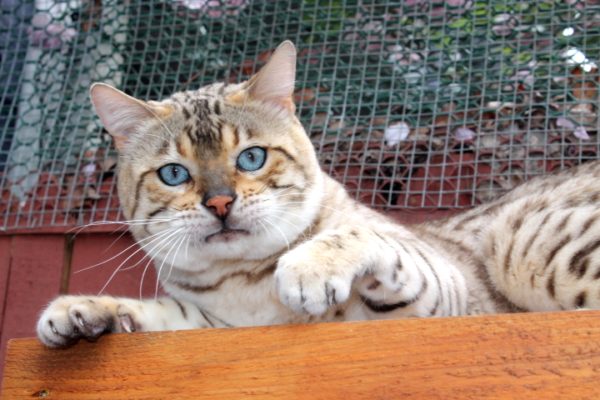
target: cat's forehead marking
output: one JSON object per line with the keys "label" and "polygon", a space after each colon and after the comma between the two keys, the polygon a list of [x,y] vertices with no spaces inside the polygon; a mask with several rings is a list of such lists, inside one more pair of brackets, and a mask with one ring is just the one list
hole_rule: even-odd
{"label": "cat's forehead marking", "polygon": [[[251,140],[260,135],[261,130],[250,126],[248,119],[243,117],[249,117],[253,114],[249,110],[246,116],[243,112],[244,107],[240,110],[239,105],[230,103],[227,99],[233,94],[243,90],[244,84],[217,83],[192,91],[180,92],[173,95],[169,100],[179,110],[178,114],[182,124],[180,129],[181,135],[187,138],[183,141],[191,147],[186,153],[180,146],[177,150],[181,154],[193,154],[200,159],[217,157],[227,149],[236,148],[245,140]],[[243,116],[241,120],[235,116]]]}
{"label": "cat's forehead marking", "polygon": [[233,136],[234,140],[233,143],[234,147],[237,147],[239,145],[240,139],[240,135],[239,128],[236,126],[234,126],[233,129]]}
{"label": "cat's forehead marking", "polygon": [[167,140],[165,139],[161,141],[160,144],[157,149],[157,154],[160,155],[164,155],[168,153],[169,151],[170,146],[170,142]]}
{"label": "cat's forehead marking", "polygon": [[231,146],[236,147],[245,139],[250,139],[257,134],[244,123],[240,127],[238,121],[230,120],[234,115],[226,98],[242,89],[243,84],[216,83],[196,90],[176,93],[168,100],[179,109],[180,118],[183,123],[180,133],[185,136],[197,158],[215,157]]}
{"label": "cat's forehead marking", "polygon": [[184,158],[191,158],[191,154],[187,150],[192,148],[190,145],[188,139],[190,138],[186,135],[181,135],[176,138],[175,143],[176,149],[179,154]]}
{"label": "cat's forehead marking", "polygon": [[220,122],[214,123],[204,121],[200,121],[199,123],[193,125],[191,129],[188,131],[188,135],[195,136],[198,150],[202,153],[207,153],[215,156],[221,153],[222,149],[222,125]]}
{"label": "cat's forehead marking", "polygon": [[222,132],[223,121],[220,117],[221,113],[221,100],[213,96],[203,94],[200,90],[196,92],[185,92],[174,95],[171,99],[174,103],[178,104],[181,110],[181,114],[185,123],[182,131],[189,139],[192,145],[199,151],[205,154],[216,155],[220,153],[222,149],[222,141],[223,137]]}

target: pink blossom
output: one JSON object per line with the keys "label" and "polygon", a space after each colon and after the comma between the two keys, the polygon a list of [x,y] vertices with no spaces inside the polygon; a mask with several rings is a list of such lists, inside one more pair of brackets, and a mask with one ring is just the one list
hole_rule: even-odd
{"label": "pink blossom", "polygon": [[41,45],[44,50],[53,50],[58,49],[63,45],[72,42],[77,35],[78,31],[72,28],[67,28],[61,24],[53,21],[50,15],[46,13],[38,13],[33,17],[31,27],[28,28],[28,32],[31,44],[37,45]]}
{"label": "pink blossom", "polygon": [[575,137],[576,137],[583,140],[589,140],[590,138],[586,130],[581,126],[577,126],[573,133]]}
{"label": "pink blossom", "polygon": [[77,35],[77,30],[73,28],[67,28],[61,32],[60,37],[63,42],[72,42],[75,38]]}
{"label": "pink blossom", "polygon": [[575,126],[573,122],[569,119],[562,117],[558,117],[556,121],[556,125],[560,127],[565,127],[563,128],[571,129],[575,128]]}
{"label": "pink blossom", "polygon": [[405,0],[403,5],[408,7],[409,6],[413,6],[417,4],[422,3],[425,1],[423,0]]}
{"label": "pink blossom", "polygon": [[193,11],[190,15],[193,17],[198,17],[204,14],[211,18],[218,18],[224,15],[238,15],[240,10],[244,9],[247,5],[249,0],[225,0],[221,1],[215,0],[174,0],[173,3],[174,8],[184,8]]}
{"label": "pink blossom", "polygon": [[384,136],[387,141],[387,146],[394,146],[407,138],[410,132],[410,128],[408,124],[404,122],[400,122],[398,123],[394,123],[387,127],[384,132]]}
{"label": "pink blossom", "polygon": [[496,25],[491,28],[496,35],[503,36],[510,34],[513,30],[513,27],[509,25]]}
{"label": "pink blossom", "polygon": [[96,170],[96,164],[94,163],[89,163],[82,167],[82,172],[88,177],[92,175]]}
{"label": "pink blossom", "polygon": [[571,5],[575,4],[575,7],[580,9],[584,9],[584,4],[581,3],[585,3],[585,0],[582,1],[578,0],[564,0],[565,3]]}
{"label": "pink blossom", "polygon": [[466,128],[457,128],[454,132],[454,137],[458,140],[467,140],[471,139],[475,136],[475,132],[470,129]]}
{"label": "pink blossom", "polygon": [[531,71],[527,70],[523,70],[517,72],[516,76],[512,77],[512,80],[523,80],[521,81],[531,87],[534,85],[535,80],[534,76]]}

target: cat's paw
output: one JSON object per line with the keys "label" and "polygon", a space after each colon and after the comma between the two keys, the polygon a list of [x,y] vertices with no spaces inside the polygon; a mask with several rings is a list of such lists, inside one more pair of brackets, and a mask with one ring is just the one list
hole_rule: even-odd
{"label": "cat's paw", "polygon": [[43,343],[50,347],[66,347],[74,344],[83,337],[89,341],[95,341],[103,334],[137,330],[136,314],[130,308],[118,303],[115,299],[108,297],[74,296],[62,296],[52,302],[42,314],[37,326],[38,336]]}
{"label": "cat's paw", "polygon": [[341,255],[336,256],[333,251],[325,252],[317,246],[311,246],[311,241],[287,253],[280,258],[275,274],[276,289],[282,302],[296,313],[307,313],[315,315],[321,315],[332,305],[344,302],[348,299],[358,268]]}
{"label": "cat's paw", "polygon": [[398,258],[396,250],[370,229],[352,226],[324,232],[313,239],[304,243],[285,254],[279,260],[275,275],[276,288],[281,301],[295,312],[321,315],[332,305],[344,302],[348,299],[355,282],[360,283],[363,277],[371,277],[381,283],[386,290],[395,292],[399,290],[403,283],[403,275],[395,270]]}

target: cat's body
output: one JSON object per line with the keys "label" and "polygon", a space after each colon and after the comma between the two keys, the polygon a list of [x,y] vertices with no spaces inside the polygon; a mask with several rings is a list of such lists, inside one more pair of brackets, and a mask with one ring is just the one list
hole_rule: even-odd
{"label": "cat's body", "polygon": [[97,85],[91,90],[93,103],[120,151],[119,189],[122,205],[139,245],[154,258],[163,287],[170,297],[143,301],[108,297],[65,296],[54,301],[43,314],[37,326],[41,340],[49,346],[63,346],[84,337],[92,339],[105,332],[184,329],[412,317],[448,316],[505,312],[600,308],[600,181],[600,163],[596,162],[527,182],[501,198],[445,220],[404,227],[349,198],[343,187],[320,170],[310,141],[294,115],[293,94],[295,50],[289,42],[281,45],[266,67],[249,81],[238,85],[217,84],[192,92],[180,93],[160,103],[142,103],[106,86]]}

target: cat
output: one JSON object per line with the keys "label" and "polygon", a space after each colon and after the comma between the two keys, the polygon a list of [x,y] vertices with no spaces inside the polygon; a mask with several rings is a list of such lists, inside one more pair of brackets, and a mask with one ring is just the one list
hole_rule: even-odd
{"label": "cat", "polygon": [[104,333],[419,317],[436,317],[534,311],[600,308],[600,162],[593,162],[528,181],[498,199],[443,220],[404,226],[350,198],[343,186],[320,170],[312,144],[295,114],[293,99],[296,51],[291,41],[280,45],[261,71],[241,84],[216,83],[194,91],[180,92],[161,102],[137,100],[105,84],[94,84],[90,91],[91,101],[120,154],[118,176],[120,200],[134,238],[153,260],[167,297],[143,300],[102,296],[60,296],[42,314],[36,329],[42,342],[51,347],[65,347],[83,338],[94,340]]}

